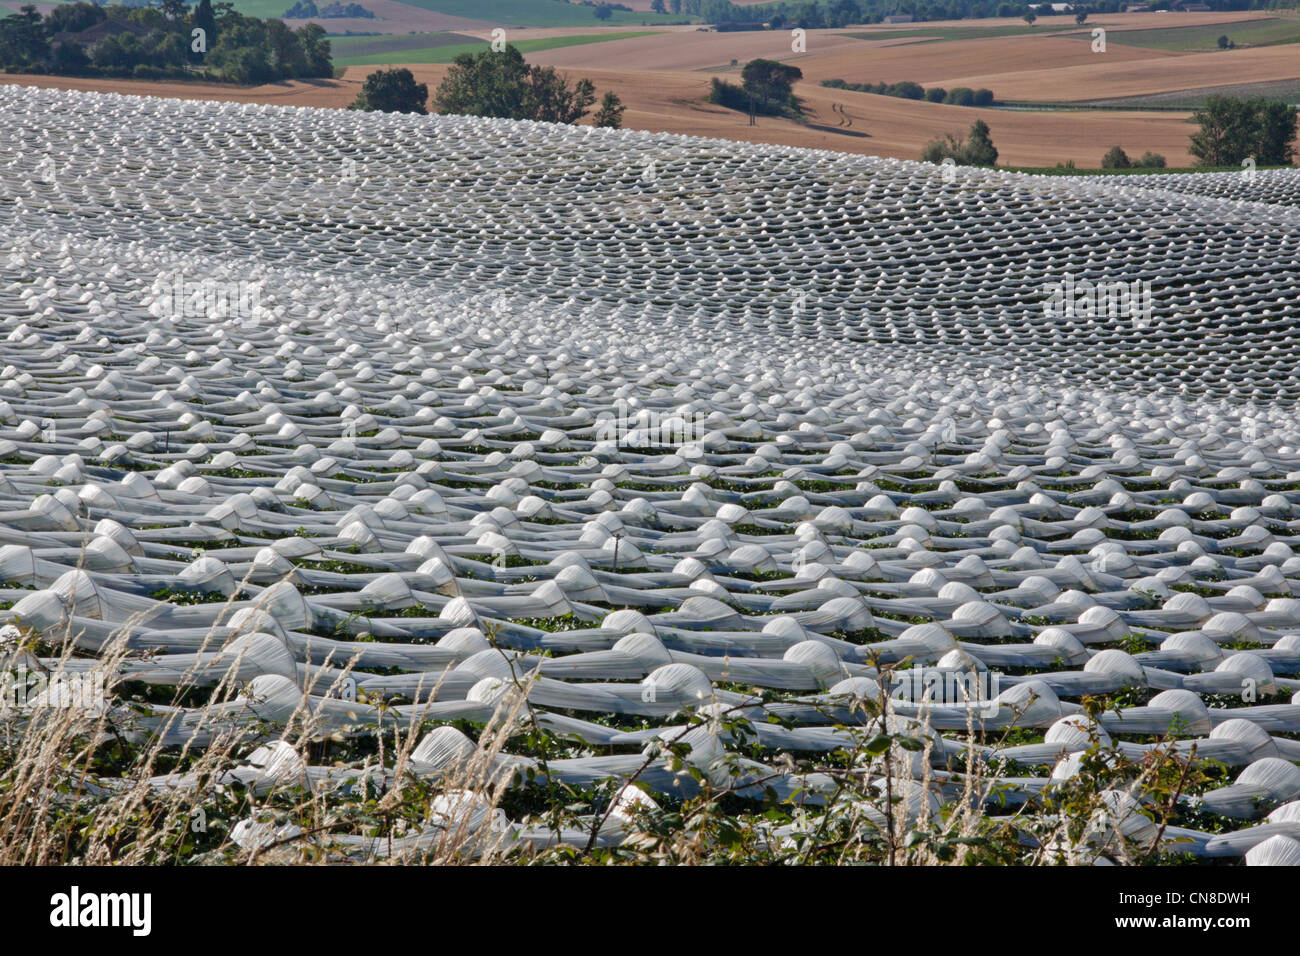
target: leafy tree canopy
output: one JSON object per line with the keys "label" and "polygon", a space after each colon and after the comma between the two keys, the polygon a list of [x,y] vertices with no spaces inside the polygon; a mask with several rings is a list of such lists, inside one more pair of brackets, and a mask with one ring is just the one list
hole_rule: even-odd
{"label": "leafy tree canopy", "polygon": [[404,68],[393,68],[374,72],[366,77],[361,91],[349,108],[353,110],[426,114],[429,92],[426,84],[416,82],[411,70]]}

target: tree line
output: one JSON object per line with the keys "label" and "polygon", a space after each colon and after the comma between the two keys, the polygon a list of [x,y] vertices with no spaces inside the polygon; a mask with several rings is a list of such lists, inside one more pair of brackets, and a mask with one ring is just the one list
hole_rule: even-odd
{"label": "tree line", "polygon": [[895,83],[850,83],[838,78],[822,80],[821,85],[828,88],[844,89],[859,92],[932,102],[952,105],[986,107],[992,105],[995,99],[993,92],[986,88],[975,89],[960,87],[949,90],[941,87],[925,88],[912,80]]}
{"label": "tree line", "polygon": [[[699,17],[713,24],[768,25],[771,29],[806,28],[840,28],[854,24],[877,23],[888,15],[906,14],[918,21],[1002,17],[1024,17],[1029,11],[1029,3],[1006,0],[829,0],[825,1],[787,0],[749,5],[739,5],[728,0],[666,0],[651,6],[656,11]],[[1295,8],[1298,0],[1207,0],[1214,10],[1233,10]],[[1079,5],[1092,13],[1120,13],[1133,0],[1089,0]],[[1074,17],[1077,11],[1056,12],[1045,2],[1035,10],[1036,17]],[[1170,9],[1173,0],[1149,0],[1153,9]]]}
{"label": "tree line", "polygon": [[299,77],[329,77],[333,75],[329,42],[322,27],[311,23],[294,32],[279,19],[260,19],[236,13],[231,2],[201,0],[191,9],[185,0],[161,0],[160,6],[105,6],[84,2],[56,5],[43,18],[34,5],[23,6],[19,12],[0,19],[0,69],[10,72],[119,76],[142,78],[193,78],[249,84],[264,83]]}

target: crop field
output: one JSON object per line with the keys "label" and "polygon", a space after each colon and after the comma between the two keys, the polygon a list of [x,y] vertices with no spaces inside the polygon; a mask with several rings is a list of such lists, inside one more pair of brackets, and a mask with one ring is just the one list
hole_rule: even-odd
{"label": "crop field", "polygon": [[551,0],[406,0],[410,5],[443,14],[488,22],[505,26],[534,26],[575,27],[599,25],[613,26],[652,24],[662,24],[689,19],[681,15],[663,15],[644,10],[623,11],[615,9],[607,20],[602,21],[595,18],[592,7]]}
{"label": "crop field", "polygon": [[1289,103],[1300,103],[1300,79],[1289,79],[1269,82],[1219,85],[1205,88],[1181,90],[1172,92],[1132,97],[1123,97],[1099,101],[1102,105],[1140,108],[1154,107],[1162,109],[1173,107],[1192,109],[1202,107],[1209,97],[1215,95],[1244,98],[1261,97],[1282,99]]}
{"label": "crop field", "polygon": [[344,59],[388,54],[403,51],[418,51],[450,46],[462,46],[467,48],[483,42],[472,36],[453,33],[417,33],[403,36],[392,35],[374,36],[334,37],[330,39],[333,61],[340,66]]}
{"label": "crop field", "polygon": [[1105,178],[1039,176],[633,130],[0,87],[0,323],[0,673],[0,863],[631,863],[1300,864],[1300,385],[1294,265],[1300,250],[1300,178],[1294,170]]}
{"label": "crop field", "polygon": [[[341,76],[334,80],[280,82],[262,86],[0,73],[0,84],[289,106],[347,108],[368,75],[380,66],[406,66],[433,91],[456,54],[481,49],[497,28],[534,63],[593,80],[599,92],[614,91],[627,107],[623,125],[640,130],[911,159],[936,137],[963,135],[977,119],[989,125],[1001,165],[1019,167],[1098,166],[1105,151],[1115,144],[1136,155],[1154,150],[1176,167],[1189,166],[1190,113],[1212,95],[1270,95],[1299,101],[1300,59],[1287,39],[1300,20],[1284,13],[1229,11],[1202,13],[1092,14],[1082,26],[1069,17],[1043,17],[1031,28],[1017,18],[864,26],[806,31],[804,51],[794,52],[789,31],[712,32],[694,24],[639,29],[584,20],[579,26],[557,26],[527,10],[573,7],[553,0],[531,0],[501,8],[501,20],[469,17],[468,5],[430,2],[431,10],[391,0],[370,0],[376,19],[323,20],[329,30],[381,35],[335,36],[330,41]],[[750,127],[746,114],[709,103],[712,77],[736,78],[743,64],[761,56],[799,67],[804,78],[794,89],[806,110],[802,121],[767,117]],[[928,88],[986,88],[1011,109],[965,108],[824,88],[825,79],[857,84],[913,82]],[[1235,34],[1242,43],[1236,50],[1159,48],[1127,42],[1127,38],[1215,36]],[[1103,52],[1093,52],[1092,30],[1101,28],[1110,39]]]}
{"label": "crop field", "polygon": [[[423,43],[418,36],[397,38],[339,38],[331,41],[335,52],[334,63],[339,66],[373,65],[395,63],[411,64],[420,63],[449,63],[463,53],[475,54],[489,48],[486,42],[479,40]],[[628,32],[600,34],[563,36],[518,40],[514,44],[522,53],[529,54],[546,50],[617,40],[654,34],[646,32]],[[442,37],[434,34],[435,41]]]}
{"label": "crop field", "polygon": [[1179,51],[1203,51],[1216,49],[1218,37],[1226,35],[1238,46],[1262,46],[1300,42],[1300,18],[1284,19],[1262,19],[1227,25],[1211,24],[1163,29],[1116,30],[1109,32],[1109,38],[1114,42],[1151,48]]}

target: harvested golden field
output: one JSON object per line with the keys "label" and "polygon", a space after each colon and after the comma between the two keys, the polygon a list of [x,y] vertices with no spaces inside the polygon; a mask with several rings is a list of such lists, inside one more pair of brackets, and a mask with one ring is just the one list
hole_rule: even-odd
{"label": "harvested golden field", "polygon": [[[1089,14],[1087,24],[1127,29],[1149,29],[1232,22],[1278,16],[1277,11],[1225,11],[1193,12],[1172,11],[1168,12]],[[853,32],[893,32],[923,29],[958,29],[1008,27],[1024,27],[1024,21],[1018,17],[970,20],[952,20],[902,24],[880,24],[852,28]],[[1073,18],[1058,15],[1038,19],[1034,29],[1040,33],[1074,27]]]}
{"label": "harvested golden field", "polygon": [[[1186,142],[1190,132],[1185,113],[1097,112],[1035,113],[949,106],[825,88],[805,81],[796,88],[808,108],[808,124],[766,117],[750,128],[744,115],[705,102],[710,77],[704,73],[587,71],[599,91],[614,90],[628,107],[624,119],[627,128],[913,159],[928,141],[948,133],[963,135],[976,118],[988,122],[1003,165],[1044,166],[1071,159],[1082,167],[1096,165],[1107,146],[1120,143],[1130,152],[1152,150],[1166,154],[1171,165],[1189,165]],[[344,108],[355,96],[371,67],[350,67],[341,81],[296,82],[244,88],[215,84],[193,84],[39,76],[0,76],[4,82],[58,89],[91,90],[173,98]],[[419,81],[435,88],[447,68],[443,65],[412,65],[410,69]]]}
{"label": "harvested golden field", "polygon": [[[1071,160],[1081,167],[1094,167],[1108,146],[1119,144],[1134,156],[1149,150],[1164,154],[1171,165],[1190,165],[1188,113],[1127,111],[1030,112],[956,107],[825,88],[820,81],[838,77],[853,83],[914,81],[926,86],[988,88],[1004,100],[1077,101],[1196,89],[1226,82],[1247,83],[1300,78],[1300,58],[1292,45],[1190,54],[1111,42],[1105,54],[1092,53],[1087,37],[1094,26],[1128,30],[1255,20],[1263,13],[1098,15],[1081,28],[1063,16],[1028,33],[1021,21],[997,20],[872,26],[808,32],[806,55],[792,55],[787,31],[716,33],[678,25],[648,35],[535,52],[528,59],[593,79],[599,92],[614,90],[628,107],[623,122],[628,128],[913,159],[930,140],[949,133],[962,136],[977,118],[988,122],[1003,165],[1048,166]],[[224,85],[39,76],[0,76],[5,83],[78,90],[98,90],[165,97],[340,108],[350,103],[373,66],[354,66],[340,80],[281,83],[245,88]],[[766,117],[750,128],[744,115],[707,103],[710,76],[735,74],[729,63],[764,56],[799,65],[806,79],[796,87],[808,110],[807,124]],[[512,41],[570,35],[574,28],[509,29]],[[447,68],[441,65],[413,65],[412,72],[433,91]],[[1015,35],[965,37],[962,32],[1020,27]],[[586,27],[582,33],[625,32],[626,28]],[[478,27],[464,31],[487,40],[490,30]],[[415,9],[391,0],[379,0],[396,8]]]}
{"label": "harvested golden field", "polygon": [[999,152],[999,165],[1049,166],[1072,159],[1081,168],[1100,166],[1101,156],[1109,146],[1119,144],[1134,157],[1148,150],[1164,154],[1171,166],[1189,166],[1193,161],[1186,148],[1193,127],[1188,124],[1189,113],[1122,111],[1024,112],[943,105],[802,85],[797,90],[811,108],[811,123],[835,124],[841,114],[853,120],[849,131],[865,131],[871,138],[858,140],[854,146],[843,145],[844,134],[827,133],[819,147],[915,160],[929,141],[950,133],[962,138],[977,118],[987,123]]}
{"label": "harvested golden field", "polygon": [[[529,53],[530,61],[567,69],[617,69],[625,71],[726,70],[734,58],[742,63],[757,56],[777,59],[799,66],[810,81],[841,77],[851,82],[872,82],[933,79],[1002,71],[1033,70],[1093,62],[1088,43],[1079,43],[1096,25],[1115,30],[1135,30],[1261,19],[1261,12],[1224,12],[1213,14],[1132,14],[1096,15],[1081,27],[1065,16],[1040,21],[1031,31],[1021,20],[999,19],[863,26],[806,31],[806,54],[792,53],[789,31],[722,32],[700,30],[695,26],[650,27],[655,34]],[[510,41],[630,30],[627,26],[573,28],[569,27],[507,28]],[[1105,55],[1124,61],[1175,56],[1179,54],[1116,44]],[[487,27],[457,31],[488,40],[492,32]],[[1024,31],[1023,35],[986,37],[987,32],[1002,29]]]}
{"label": "harvested golden field", "polygon": [[[1168,52],[1111,44],[1105,54],[1092,54],[1086,29],[1080,28],[1079,37],[1032,35],[929,43],[918,39],[897,40],[889,47],[858,40],[859,47],[839,47],[824,52],[810,44],[808,56],[792,60],[812,82],[838,77],[852,83],[913,81],[926,85],[988,87],[1000,98],[1010,95],[1003,87],[1027,73],[1051,72],[1073,66],[1084,66],[1104,71],[1129,62],[1143,63],[1178,56]],[[981,77],[981,82],[966,82],[969,77]],[[1039,98],[1016,93],[1015,98]]]}
{"label": "harvested golden field", "polygon": [[780,60],[804,68],[816,52],[860,58],[878,46],[916,42],[909,39],[883,38],[879,41],[865,41],[848,36],[844,30],[809,30],[806,37],[808,55],[792,54],[790,31],[702,32],[689,28],[678,28],[671,36],[651,35],[537,52],[529,55],[530,61],[565,68],[667,71],[672,70],[727,70],[732,59],[743,62],[760,57]]}
{"label": "harvested golden field", "polygon": [[[709,75],[658,72],[630,75],[617,71],[584,71],[601,91],[612,88],[628,106],[624,125],[630,128],[911,159],[915,159],[928,141],[949,133],[963,136],[977,118],[988,122],[1003,165],[1046,166],[1072,159],[1081,167],[1097,166],[1106,148],[1117,143],[1136,155],[1148,150],[1164,153],[1171,165],[1191,165],[1186,148],[1191,129],[1186,114],[1107,111],[1058,113],[1020,112],[950,106],[830,89],[806,81],[795,88],[808,110],[808,124],[762,116],[752,128],[743,114],[706,103]],[[418,79],[434,88],[445,71],[444,65],[411,66]],[[365,68],[350,68],[346,79],[361,81]]]}
{"label": "harvested golden field", "polygon": [[[1227,83],[1243,84],[1300,78],[1300,53],[1293,44],[1205,53],[1172,54],[1153,50],[1136,50],[1144,56],[1133,58],[1120,53],[1135,50],[1111,43],[1106,54],[1083,54],[1083,61],[1038,69],[987,71],[953,74],[949,86],[990,87],[1000,99],[1073,102],[1211,87]],[[1086,52],[1087,44],[1080,41],[1075,41]]]}

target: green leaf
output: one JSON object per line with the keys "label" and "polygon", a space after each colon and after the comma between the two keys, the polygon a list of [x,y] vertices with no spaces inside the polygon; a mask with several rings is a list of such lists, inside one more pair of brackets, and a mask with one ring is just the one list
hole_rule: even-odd
{"label": "green leaf", "polygon": [[865,744],[864,749],[868,754],[877,755],[884,753],[889,747],[891,743],[891,735],[881,733],[877,735]]}

